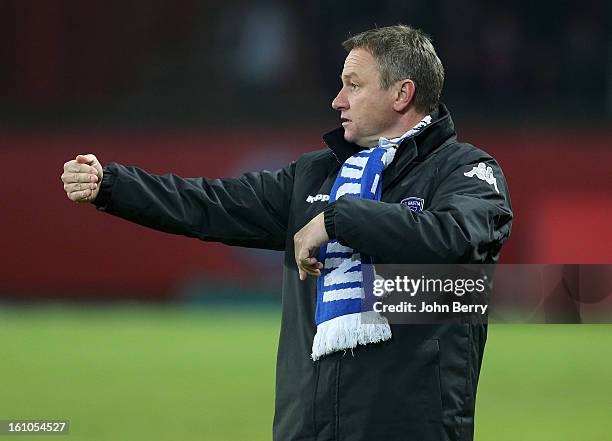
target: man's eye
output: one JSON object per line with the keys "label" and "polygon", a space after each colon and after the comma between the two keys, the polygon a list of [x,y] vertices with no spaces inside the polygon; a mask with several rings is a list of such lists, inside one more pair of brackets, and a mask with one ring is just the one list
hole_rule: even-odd
{"label": "man's eye", "polygon": [[357,89],[359,86],[355,83],[350,83],[350,87],[353,89]]}

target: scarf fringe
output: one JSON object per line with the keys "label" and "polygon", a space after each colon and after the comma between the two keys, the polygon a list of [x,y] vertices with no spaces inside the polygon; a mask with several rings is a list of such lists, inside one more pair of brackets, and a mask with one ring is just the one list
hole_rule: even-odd
{"label": "scarf fringe", "polygon": [[339,316],[335,318],[319,324],[313,342],[311,358],[315,361],[328,354],[342,350],[353,349],[359,345],[363,345],[385,341],[391,339],[391,331],[387,318],[374,311],[367,311],[360,313],[355,313]]}

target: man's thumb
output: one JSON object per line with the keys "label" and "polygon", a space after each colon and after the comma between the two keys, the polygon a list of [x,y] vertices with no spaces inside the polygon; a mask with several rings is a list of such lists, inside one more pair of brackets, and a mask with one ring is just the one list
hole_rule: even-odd
{"label": "man's thumb", "polygon": [[95,156],[91,154],[86,154],[88,155],[77,155],[76,159],[77,163],[86,164],[90,164],[94,162],[95,162],[96,158]]}

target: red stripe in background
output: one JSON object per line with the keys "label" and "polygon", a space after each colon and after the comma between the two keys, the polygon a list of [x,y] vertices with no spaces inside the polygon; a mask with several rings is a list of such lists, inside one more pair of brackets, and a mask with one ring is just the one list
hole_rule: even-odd
{"label": "red stripe in background", "polygon": [[[44,296],[58,293],[91,296],[103,291],[157,298],[170,296],[184,280],[201,275],[216,278],[223,277],[245,282],[279,276],[260,271],[257,255],[235,248],[159,233],[115,219],[90,207],[77,206],[66,199],[60,180],[63,163],[77,154],[95,152],[103,162],[114,161],[140,166],[154,173],[176,172],[181,175],[219,177],[269,165],[279,166],[319,144],[318,135],[312,133],[294,134],[262,131],[258,133],[247,132],[221,137],[202,132],[189,134],[95,134],[91,133],[19,135],[0,136],[0,157],[3,168],[0,189],[2,204],[1,221],[3,259],[0,269],[0,292]],[[611,238],[612,213],[609,208],[612,188],[609,166],[612,161],[612,151],[604,148],[609,138],[606,134],[577,138],[543,133],[525,135],[491,132],[473,132],[469,139],[496,157],[502,166],[510,185],[515,218],[512,236],[502,252],[502,261],[508,263],[612,263]],[[263,156],[268,163],[257,163]]]}

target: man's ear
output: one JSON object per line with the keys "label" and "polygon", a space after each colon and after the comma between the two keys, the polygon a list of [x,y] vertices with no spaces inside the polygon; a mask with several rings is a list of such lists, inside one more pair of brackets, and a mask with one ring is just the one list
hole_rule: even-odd
{"label": "man's ear", "polygon": [[397,91],[393,107],[395,111],[400,112],[407,110],[411,103],[414,97],[415,91],[415,85],[413,81],[409,79],[405,79],[398,82],[396,86]]}

